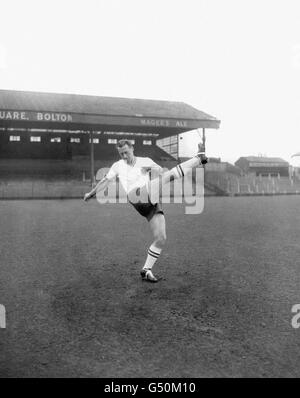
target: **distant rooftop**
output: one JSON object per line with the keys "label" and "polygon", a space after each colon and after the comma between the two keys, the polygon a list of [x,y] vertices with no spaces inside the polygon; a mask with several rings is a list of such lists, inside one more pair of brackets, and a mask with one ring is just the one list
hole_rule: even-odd
{"label": "distant rooftop", "polygon": [[288,162],[281,158],[276,157],[272,157],[254,156],[244,156],[246,157],[241,157],[238,159],[244,159],[250,162],[261,163],[284,163],[288,164]]}

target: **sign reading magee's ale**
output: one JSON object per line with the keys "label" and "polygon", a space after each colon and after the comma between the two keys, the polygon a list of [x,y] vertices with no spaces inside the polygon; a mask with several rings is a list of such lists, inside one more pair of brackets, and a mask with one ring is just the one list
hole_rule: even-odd
{"label": "sign reading magee's ale", "polygon": [[163,127],[186,127],[188,126],[188,122],[184,120],[178,120],[158,119],[144,119],[144,118],[140,120],[140,121],[143,126]]}

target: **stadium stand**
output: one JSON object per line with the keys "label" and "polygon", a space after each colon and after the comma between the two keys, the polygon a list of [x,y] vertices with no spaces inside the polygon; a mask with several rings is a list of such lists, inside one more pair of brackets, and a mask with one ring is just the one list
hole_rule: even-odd
{"label": "stadium stand", "polygon": [[205,171],[205,180],[207,185],[219,187],[221,191],[223,190],[225,194],[234,196],[235,195],[273,194],[296,194],[300,193],[300,181],[296,179],[292,179],[288,177],[257,177],[252,175],[246,176],[237,176],[233,174],[224,172],[219,172]]}
{"label": "stadium stand", "polygon": [[[73,180],[82,181],[90,179],[90,171],[91,163],[89,155],[72,154],[72,156],[64,159],[30,158],[16,158],[0,159],[0,180],[19,180],[44,179],[48,181],[60,180],[65,178]],[[169,168],[178,163],[169,155],[157,146],[137,146],[136,151],[136,156],[146,156],[151,158],[163,167]],[[113,162],[119,160],[115,145],[95,145],[95,170],[104,167],[110,167]]]}
{"label": "stadium stand", "polygon": [[136,155],[149,157],[166,169],[174,167],[177,163],[176,159],[157,145],[157,140],[197,129],[219,129],[220,122],[218,119],[182,102],[177,102],[122,98],[87,96],[81,95],[0,90],[0,196],[16,198],[27,197],[57,197],[81,196],[90,186],[98,169],[110,167],[113,162],[119,159],[115,146],[117,140],[123,138],[134,140],[135,151]]}

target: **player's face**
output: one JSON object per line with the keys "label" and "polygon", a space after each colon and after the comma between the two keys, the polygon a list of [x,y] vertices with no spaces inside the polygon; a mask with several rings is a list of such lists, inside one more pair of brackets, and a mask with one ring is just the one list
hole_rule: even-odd
{"label": "player's face", "polygon": [[134,153],[133,155],[134,150],[133,147],[128,147],[128,145],[126,145],[124,146],[118,149],[118,150],[120,157],[128,163],[130,164],[133,161],[134,157]]}

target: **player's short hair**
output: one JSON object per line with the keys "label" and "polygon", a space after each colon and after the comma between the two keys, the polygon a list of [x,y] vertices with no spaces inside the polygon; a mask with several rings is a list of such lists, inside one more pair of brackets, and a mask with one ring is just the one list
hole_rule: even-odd
{"label": "player's short hair", "polygon": [[116,145],[117,148],[121,148],[125,146],[126,145],[128,145],[128,147],[132,148],[133,146],[132,142],[130,140],[126,139],[122,139],[118,141]]}

